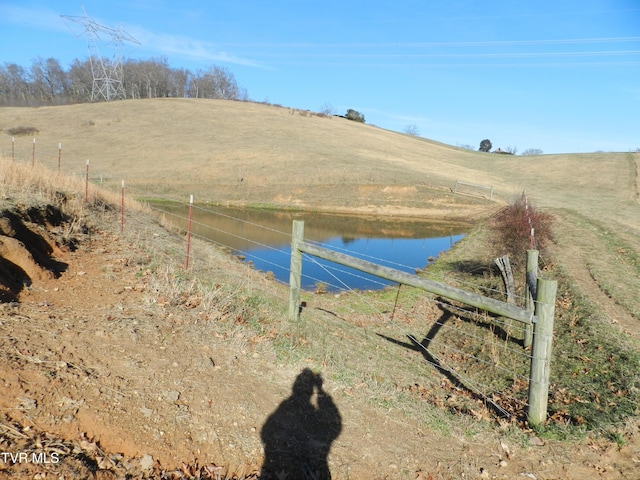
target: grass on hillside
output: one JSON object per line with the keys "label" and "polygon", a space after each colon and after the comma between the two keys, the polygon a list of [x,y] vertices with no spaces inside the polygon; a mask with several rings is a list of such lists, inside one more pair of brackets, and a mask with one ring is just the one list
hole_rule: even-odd
{"label": "grass on hillside", "polygon": [[[4,108],[0,110],[0,127],[3,131],[26,126],[38,131],[36,156],[39,162],[55,170],[59,141],[63,145],[62,172],[71,175],[82,175],[86,159],[91,159],[91,178],[117,190],[124,178],[131,193],[138,197],[155,195],[183,199],[194,193],[199,203],[232,201],[246,204],[336,207],[356,198],[355,207],[366,207],[368,198],[375,206],[401,207],[407,202],[427,208],[446,207],[448,197],[441,194],[457,181],[493,187],[495,200],[506,203],[514,193],[525,191],[538,201],[541,207],[564,207],[604,221],[615,211],[616,221],[637,227],[638,161],[640,154],[624,153],[599,153],[529,157],[483,154],[334,117],[292,115],[290,109],[254,103],[198,99],[153,99],[35,108]],[[24,162],[31,159],[32,145],[30,137],[16,137],[16,158]],[[0,151],[7,155],[11,148],[11,135],[0,134]],[[466,198],[474,209],[478,205],[474,198],[458,196],[453,211],[460,210]],[[424,196],[424,188],[434,188],[440,197]]]}
{"label": "grass on hillside", "polygon": [[[181,266],[182,251],[168,244],[162,252],[156,251],[146,261],[155,273],[152,289],[170,304],[201,308],[224,329],[248,328],[261,337],[270,338],[282,358],[295,363],[303,358],[331,372],[332,378],[348,389],[356,389],[365,378],[367,400],[383,406],[392,406],[448,431],[446,415],[463,412],[477,419],[499,418],[500,408],[516,419],[525,416],[527,355],[521,348],[523,332],[515,323],[502,322],[435,300],[415,289],[404,288],[401,293],[392,288],[377,293],[344,295],[329,309],[304,311],[304,324],[292,325],[282,320],[285,316],[283,303],[250,286],[242,267],[230,275],[228,270],[208,267],[203,261],[186,273]],[[561,285],[557,313],[555,355],[553,360],[550,414],[556,429],[585,428],[589,430],[608,428],[635,413],[640,394],[637,373],[640,369],[640,357],[626,340],[615,335],[597,321],[595,308],[571,286],[571,280],[552,267],[545,274],[559,277]],[[6,200],[17,194],[23,203],[30,200],[59,202],[63,191],[66,213],[85,216],[84,183],[79,179],[52,176],[45,170],[14,163],[5,159],[1,165],[0,192]],[[491,264],[496,252],[489,246],[486,227],[478,229],[426,271],[427,275],[482,292],[488,287],[500,299],[501,283]],[[92,186],[89,203],[115,209],[121,199],[116,195]],[[418,405],[425,401],[436,408],[426,420]],[[429,351],[422,351],[407,335],[420,342],[429,337]],[[310,306],[319,303],[326,296],[312,295],[307,299]],[[281,287],[275,286],[277,298],[285,296]],[[370,364],[375,357],[377,367],[374,374]],[[461,374],[449,375],[447,366]],[[486,365],[499,365],[499,369],[487,369]],[[440,408],[446,417],[435,414]],[[147,242],[139,234],[137,242]],[[440,317],[440,327],[432,322]],[[261,286],[269,283],[259,279]],[[393,319],[389,319],[393,304]]]}
{"label": "grass on hillside", "polygon": [[[549,434],[562,436],[586,430],[614,429],[626,418],[639,414],[640,389],[640,356],[637,343],[619,332],[618,328],[605,320],[599,308],[584,295],[571,277],[561,265],[561,259],[554,258],[549,251],[541,253],[542,276],[558,280],[553,357],[551,363],[551,384],[549,404]],[[437,277],[450,276],[450,282],[462,281],[469,289],[473,283],[480,293],[493,292],[497,298],[504,298],[501,277],[493,265],[493,259],[501,252],[495,249],[494,232],[485,226],[480,226],[425,272]],[[521,279],[519,293],[520,299],[524,289],[523,262],[513,262],[521,267],[514,272],[515,279]],[[502,334],[517,340],[523,337],[518,331],[505,328]],[[463,343],[452,334],[449,341],[462,349]],[[500,363],[510,364],[507,356],[500,358]],[[503,374],[503,384],[509,379]],[[495,324],[495,330],[500,329],[500,324]],[[526,376],[526,365],[521,373]],[[463,361],[463,371],[468,372]],[[491,372],[485,368],[483,375]]]}
{"label": "grass on hillside", "polygon": [[[625,231],[618,231],[608,223],[598,221],[574,212],[562,211],[562,217],[569,220],[573,226],[570,230],[564,231],[562,241],[576,244],[580,242],[585,244],[583,248],[584,262],[589,274],[605,295],[614,301],[640,323],[640,271],[640,238],[633,236],[625,235]],[[586,238],[582,232],[590,232]]]}

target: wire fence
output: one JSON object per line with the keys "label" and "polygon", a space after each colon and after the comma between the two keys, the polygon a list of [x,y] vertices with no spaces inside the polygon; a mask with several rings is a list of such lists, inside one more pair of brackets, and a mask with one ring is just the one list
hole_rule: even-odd
{"label": "wire fence", "polygon": [[[507,390],[515,384],[528,385],[529,379],[526,372],[531,361],[531,354],[518,345],[518,339],[524,337],[525,329],[518,323],[492,318],[485,314],[458,306],[444,300],[425,295],[425,300],[440,311],[436,316],[433,308],[424,310],[408,309],[398,302],[401,286],[397,285],[398,293],[391,313],[388,300],[382,301],[357,291],[350,290],[366,308],[366,314],[379,319],[371,326],[390,326],[394,336],[388,339],[392,344],[400,345],[399,337],[409,339],[411,343],[403,346],[419,353],[427,363],[459,385],[464,387],[481,399],[492,404],[498,412],[509,416],[516,413],[513,409],[509,412],[490,399],[497,393],[520,405],[520,413],[528,404],[525,396],[517,398],[508,394]],[[363,314],[357,305],[351,307],[350,314],[357,318]],[[485,375],[486,368],[496,369],[497,375]],[[337,277],[336,282],[340,282],[348,291],[348,286]],[[469,328],[469,323],[473,323],[475,328]],[[493,383],[486,380],[493,377]],[[416,331],[425,332],[419,335]]]}
{"label": "wire fence", "polygon": [[[424,207],[423,197],[430,193],[457,192],[468,197],[468,193],[456,187],[463,181],[433,174],[415,178],[405,178],[393,169],[375,168],[362,169],[341,167],[311,177],[303,171],[292,170],[290,174],[295,176],[295,185],[305,186],[305,194],[315,205],[332,204],[348,204],[354,207],[372,206],[372,198],[368,190],[358,191],[354,189],[333,191],[327,195],[327,185],[349,185],[376,186],[386,190],[383,205],[410,208]],[[36,137],[22,136],[4,137],[6,141],[0,143],[0,154],[23,163],[39,164],[61,174],[83,178],[85,174],[85,161],[90,160],[89,180],[106,188],[117,189],[122,180],[148,197],[165,196],[167,191],[173,191],[172,182],[168,180],[161,184],[153,181],[142,171],[131,170],[123,177],[111,167],[112,163],[100,158],[82,158],[79,152],[63,141],[56,144],[41,144]],[[191,192],[199,196],[214,186],[224,191],[224,198],[230,202],[243,201],[249,193],[254,197],[260,197],[262,191],[269,192],[275,181],[267,171],[244,170],[239,166],[236,173],[227,171],[225,175],[211,176],[200,192]],[[285,198],[269,198],[272,205],[290,206],[290,202]],[[198,171],[185,173],[194,182],[198,182]],[[490,198],[486,195],[470,195],[478,197]],[[176,192],[176,198],[184,192]],[[291,184],[282,185],[283,189]]]}
{"label": "wire fence", "polygon": [[[531,353],[520,346],[526,330],[522,324],[489,315],[407,287],[389,287],[388,283],[378,281],[380,292],[397,290],[397,295],[365,293],[350,287],[353,278],[362,274],[333,265],[324,264],[309,255],[304,255],[308,262],[313,262],[330,276],[330,282],[302,273],[312,284],[325,283],[349,301],[338,302],[334,295],[322,295],[305,292],[316,307],[305,312],[324,336],[334,335],[336,327],[362,347],[352,352],[375,351],[388,362],[398,362],[419,369],[414,384],[409,381],[399,387],[411,394],[424,394],[424,390],[413,388],[422,381],[441,391],[444,383],[459,393],[464,392],[499,415],[512,418],[521,416],[528,405],[526,394],[530,379],[527,373],[532,359]],[[278,281],[268,272],[258,272],[250,268],[244,269],[244,278],[238,278],[238,274],[212,265],[207,245],[212,243],[250,264],[254,261],[286,273],[289,267],[290,250],[257,240],[258,236],[243,234],[244,230],[263,231],[268,236],[277,236],[290,245],[292,232],[275,228],[225,212],[187,202],[187,192],[179,197],[158,195],[150,206],[158,216],[182,229],[180,235],[185,237],[185,248],[182,253],[177,249],[161,251],[150,248],[158,263],[178,266],[181,255],[190,270],[215,275],[218,282],[227,281],[264,294],[285,306],[288,301],[287,284]],[[156,234],[133,222],[130,213],[124,210],[124,180],[112,172],[107,172],[78,160],[69,160],[62,145],[47,149],[33,141],[30,153],[22,138],[19,147],[14,138],[11,154],[14,161],[39,163],[54,171],[85,177],[90,183],[123,185],[122,233],[136,236],[138,241],[152,245]],[[186,211],[191,205],[198,214],[224,218],[242,227],[233,230],[193,219]],[[488,296],[503,297],[504,291],[456,278],[456,285],[482,291]],[[426,276],[445,282],[451,279],[445,274],[426,271]],[[382,263],[389,262],[379,256],[365,255],[371,261]],[[335,249],[349,255],[364,255],[343,247]],[[413,270],[415,266],[391,262],[394,267]],[[196,241],[188,247],[184,228],[189,224],[188,236]],[[261,248],[257,250],[238,248],[237,243]],[[527,296],[517,296],[516,301],[524,305]],[[279,259],[264,256],[265,250],[274,253]],[[438,404],[437,396],[431,396],[429,400]],[[219,238],[238,240],[232,243]],[[376,370],[374,360],[369,368]],[[428,365],[431,370],[424,370],[421,366]]]}
{"label": "wire fence", "polygon": [[[389,298],[381,299],[348,286],[358,274],[333,265],[324,265],[310,255],[305,255],[308,261],[316,264],[332,278],[331,285],[341,292],[340,297],[354,299],[346,303],[348,312],[341,316],[358,320],[363,314],[378,320],[368,322],[367,331],[362,334],[371,342],[373,338],[387,349],[396,349],[401,346],[419,353],[424,361],[473,397],[488,405],[492,411],[508,417],[521,415],[528,405],[526,396],[529,379],[527,372],[532,358],[530,352],[522,348],[521,342],[525,335],[525,327],[520,323],[493,317],[423,293],[423,302],[429,302],[432,308],[426,312],[404,308],[397,298],[390,316]],[[283,261],[277,262],[261,257],[261,253],[251,253],[220,241],[213,242],[246,261],[259,260],[273,268],[288,271],[290,250],[269,245],[246,236],[193,220],[194,230],[200,229],[199,233],[192,233],[193,237],[206,242],[215,234],[222,234],[262,249],[277,253]],[[315,306],[311,316],[330,332],[335,325],[335,316],[330,313],[334,307],[326,305],[325,299],[333,297],[307,292],[308,298],[312,298]],[[274,233],[290,241],[291,233],[198,205],[197,211],[214,217],[218,215],[235,222]],[[249,273],[247,279],[253,287],[275,296],[283,303],[287,302],[286,284],[282,284],[280,289],[270,291],[267,284],[277,281],[266,272],[256,272],[252,278]],[[181,225],[188,224],[188,217],[164,207],[162,203],[153,207],[158,213]],[[502,291],[492,288],[478,287],[489,295],[504,295]],[[384,338],[375,332],[381,327],[389,327],[393,332]],[[338,248],[341,252],[352,255],[359,253],[346,248]],[[384,258],[368,255],[369,259],[383,263]],[[459,280],[462,285],[478,288],[476,284]],[[322,281],[304,273],[304,277],[314,282]],[[440,311],[438,318],[433,320],[434,307]],[[446,280],[445,274],[435,274],[436,279]],[[518,296],[518,301],[524,304],[525,296]],[[410,268],[410,266],[392,262],[396,266]],[[392,288],[381,281],[380,288]],[[410,340],[408,344],[402,345],[401,338]],[[188,255],[198,256],[197,249]],[[487,369],[492,369],[494,373],[487,375]]]}

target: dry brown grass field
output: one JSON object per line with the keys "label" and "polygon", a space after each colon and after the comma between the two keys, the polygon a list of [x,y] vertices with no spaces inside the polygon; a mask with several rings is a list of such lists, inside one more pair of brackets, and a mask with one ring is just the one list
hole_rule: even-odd
{"label": "dry brown grass field", "polygon": [[[495,199],[503,202],[525,190],[539,206],[573,210],[600,220],[613,221],[638,229],[638,153],[597,153],[525,157],[482,154],[334,117],[323,117],[303,111],[260,104],[210,100],[176,99],[149,100],[55,107],[0,109],[0,151],[9,157],[11,150],[10,129],[22,126],[37,128],[36,160],[56,170],[58,143],[63,145],[62,173],[83,174],[86,160],[90,158],[92,179],[100,178],[108,186],[119,187],[121,180],[125,180],[133,195],[195,196],[197,202],[218,201],[305,207],[350,208],[405,211],[453,207],[452,211],[459,212],[467,205],[472,213],[486,204],[441,194],[443,189],[450,189],[456,181],[494,187]],[[32,157],[32,135],[16,138],[16,155],[28,163]]]}
{"label": "dry brown grass field", "polygon": [[[390,311],[396,291],[366,294],[364,304],[354,297],[307,294],[306,332],[286,321],[286,289],[218,249],[195,239],[198,262],[184,272],[183,236],[161,227],[151,212],[132,198],[185,200],[193,193],[197,202],[469,222],[475,231],[433,266],[453,282],[475,282],[446,266],[491,261],[493,237],[486,219],[524,190],[539,209],[554,216],[552,244],[544,260],[545,274],[560,280],[562,295],[558,300],[556,353],[557,385],[567,378],[594,385],[616,365],[618,375],[636,379],[639,372],[617,367],[624,357],[636,362],[640,343],[640,153],[593,153],[524,157],[478,153],[334,117],[263,104],[187,99],[157,99],[41,108],[0,108],[0,295],[0,416],[0,451],[56,451],[64,460],[58,465],[0,464],[0,478],[158,478],[163,470],[167,478],[256,478],[262,458],[260,431],[270,413],[291,393],[293,379],[306,366],[322,372],[325,389],[341,410],[342,430],[328,457],[333,478],[479,479],[483,478],[602,479],[634,478],[640,463],[640,411],[624,401],[639,394],[614,388],[610,382],[572,395],[571,387],[557,387],[553,400],[608,414],[613,419],[585,432],[577,424],[534,430],[490,417],[481,404],[465,410],[465,397],[439,374],[416,361],[415,351],[393,348],[375,333],[394,334],[369,305],[379,301]],[[417,331],[441,312],[429,299],[404,289],[396,322]],[[122,234],[118,222],[120,181],[126,180],[127,226]],[[452,193],[455,181],[494,188],[492,201],[482,188],[469,195]],[[32,156],[33,135],[16,136],[12,154],[12,130],[21,127],[36,131],[35,163]],[[85,202],[82,178],[89,158],[91,189]],[[59,143],[62,147],[61,175],[56,175]]]}

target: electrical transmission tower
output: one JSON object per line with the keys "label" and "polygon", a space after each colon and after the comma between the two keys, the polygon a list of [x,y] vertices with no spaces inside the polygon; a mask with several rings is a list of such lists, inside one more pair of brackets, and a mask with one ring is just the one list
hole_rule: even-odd
{"label": "electrical transmission tower", "polygon": [[[91,95],[91,101],[124,99],[126,96],[123,81],[123,52],[125,42],[140,45],[138,41],[120,27],[116,29],[102,25],[89,17],[83,7],[83,16],[60,15],[64,19],[82,26],[84,30],[77,36],[85,36],[88,42],[89,56],[93,81]],[[111,59],[102,56],[100,52],[100,45],[113,52]]]}

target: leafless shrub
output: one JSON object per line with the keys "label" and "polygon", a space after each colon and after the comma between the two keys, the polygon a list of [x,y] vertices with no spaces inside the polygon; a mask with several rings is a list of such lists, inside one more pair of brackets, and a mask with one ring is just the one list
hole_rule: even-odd
{"label": "leafless shrub", "polygon": [[37,128],[30,126],[20,126],[12,128],[7,130],[7,134],[14,136],[31,136],[35,135],[40,132]]}
{"label": "leafless shrub", "polygon": [[515,259],[524,258],[526,250],[532,247],[531,242],[532,238],[531,233],[533,228],[534,247],[542,251],[552,238],[551,229],[553,217],[549,214],[538,211],[524,192],[519,195],[508,205],[495,214],[493,218],[494,230],[497,234],[496,243],[497,247]]}
{"label": "leafless shrub", "polygon": [[404,133],[411,136],[420,136],[420,132],[417,125],[414,122],[413,124],[406,125],[404,129]]}

